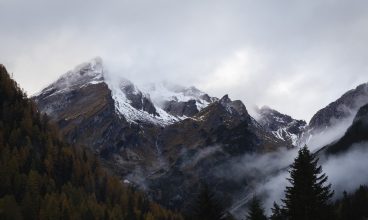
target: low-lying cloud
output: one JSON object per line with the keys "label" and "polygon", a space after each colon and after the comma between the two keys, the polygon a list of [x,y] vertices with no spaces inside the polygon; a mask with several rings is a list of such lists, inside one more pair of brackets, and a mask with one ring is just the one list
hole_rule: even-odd
{"label": "low-lying cloud", "polygon": [[351,192],[357,189],[361,185],[368,184],[368,159],[368,142],[364,142],[362,143],[354,144],[348,152],[335,156],[329,158],[326,162],[322,164],[324,170],[328,176],[333,188],[335,191],[335,197],[341,197],[343,191]]}
{"label": "low-lying cloud", "polygon": [[[243,215],[247,203],[253,194],[257,194],[261,197],[267,213],[270,214],[274,202],[280,203],[284,196],[285,187],[289,184],[287,180],[289,176],[288,169],[289,165],[293,162],[298,152],[298,148],[291,149],[281,148],[278,151],[265,154],[252,154],[233,159],[226,164],[217,174],[223,177],[233,179],[240,181],[244,179],[252,180],[244,190],[244,192],[240,197],[234,198],[235,204],[229,209],[236,215]],[[360,184],[368,184],[368,159],[368,143],[359,143],[351,146],[349,151],[339,155],[327,157],[323,157],[323,160],[320,160],[323,170],[327,175],[334,191],[334,199],[341,197],[343,191],[351,192],[358,188]],[[308,146],[312,152],[316,152],[321,148],[339,139],[351,125],[357,109],[347,109],[350,114],[346,118],[338,120],[334,119],[331,127],[315,131],[309,141]],[[357,104],[357,107],[362,106],[363,102]]]}

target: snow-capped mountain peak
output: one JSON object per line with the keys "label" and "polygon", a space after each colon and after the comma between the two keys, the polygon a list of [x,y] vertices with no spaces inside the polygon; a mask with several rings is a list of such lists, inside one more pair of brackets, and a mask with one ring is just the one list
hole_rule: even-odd
{"label": "snow-capped mountain peak", "polygon": [[158,124],[163,126],[174,122],[179,120],[178,118],[173,116],[169,114],[153,103],[148,93],[143,92],[135,85],[130,81],[122,77],[117,79],[110,79],[108,76],[106,82],[112,94],[112,98],[114,99],[117,112],[121,115],[128,121],[132,123],[143,122]]}
{"label": "snow-capped mountain peak", "polygon": [[[166,82],[164,83],[152,84],[142,90],[132,82],[118,74],[112,74],[104,68],[103,60],[99,57],[77,66],[63,75],[56,81],[34,96],[43,99],[55,100],[53,105],[49,105],[48,113],[50,114],[58,108],[56,97],[62,96],[66,99],[76,92],[85,87],[103,83],[110,90],[111,96],[114,102],[116,112],[130,123],[139,123],[143,122],[156,124],[164,126],[194,115],[217,99],[213,98],[194,87],[185,87],[172,84]],[[56,109],[49,107],[52,106]]]}
{"label": "snow-capped mountain peak", "polygon": [[150,96],[155,105],[169,113],[175,116],[180,117],[190,117],[197,113],[204,108],[218,99],[210,96],[193,86],[189,87],[185,87],[167,82],[161,82],[154,84],[149,84],[145,86],[145,91],[150,94]]}
{"label": "snow-capped mountain peak", "polygon": [[98,57],[93,59],[89,62],[81,64],[76,67],[72,70],[61,76],[53,85],[57,87],[67,87],[86,84],[91,83],[91,84],[96,83],[102,82],[104,77],[104,72],[103,63],[101,58]]}
{"label": "snow-capped mountain peak", "polygon": [[228,112],[231,114],[239,115],[240,116],[245,115],[249,115],[245,106],[240,100],[236,100],[232,101],[226,93],[218,102],[226,109],[227,113]]}
{"label": "snow-capped mountain peak", "polygon": [[82,86],[85,86],[89,84],[96,84],[104,82],[104,71],[102,59],[97,57],[90,61],[79,65],[72,70],[69,71],[61,76],[53,83],[44,89],[40,92],[33,96],[46,95],[44,94],[50,95],[54,95],[60,93],[64,93]]}
{"label": "snow-capped mountain peak", "polygon": [[189,87],[185,87],[173,84],[166,82],[161,82],[159,83],[153,84],[153,83],[146,85],[146,90],[151,96],[155,103],[163,105],[165,101],[171,101],[186,102],[190,100],[196,100],[201,102],[205,101],[209,101],[202,98],[203,97],[207,94],[199,90],[193,86]]}
{"label": "snow-capped mountain peak", "polygon": [[297,147],[300,136],[303,132],[306,126],[306,122],[302,120],[297,120],[288,115],[283,114],[267,106],[263,106],[263,107],[257,110],[258,114],[257,121],[262,127],[270,132],[277,138],[285,141],[289,141],[293,145]]}

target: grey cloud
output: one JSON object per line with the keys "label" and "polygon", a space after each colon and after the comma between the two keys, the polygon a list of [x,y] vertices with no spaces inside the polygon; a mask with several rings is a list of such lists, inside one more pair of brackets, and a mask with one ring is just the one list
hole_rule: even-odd
{"label": "grey cloud", "polygon": [[365,42],[368,36],[368,2],[356,0],[350,1],[337,0],[313,1],[290,0],[278,1],[243,1],[237,0],[227,1],[215,0],[193,1],[146,0],[128,1],[92,1],[2,0],[0,6],[3,10],[0,16],[0,59],[9,69],[24,88],[31,94],[36,92],[63,73],[80,63],[100,55],[105,61],[109,69],[139,83],[166,80],[199,87],[216,96],[229,93],[231,97],[243,100],[247,106],[256,105],[268,105],[298,118],[309,119],[314,112],[338,97],[344,92],[368,80],[366,59],[368,46]]}

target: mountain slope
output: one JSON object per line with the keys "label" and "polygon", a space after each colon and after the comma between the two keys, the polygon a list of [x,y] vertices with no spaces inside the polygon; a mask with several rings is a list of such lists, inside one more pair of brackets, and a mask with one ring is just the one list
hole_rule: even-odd
{"label": "mountain slope", "polygon": [[336,142],[326,146],[321,152],[323,152],[327,155],[338,154],[343,153],[349,150],[353,145],[353,144],[357,144],[366,141],[368,141],[368,103],[360,108],[355,117],[351,126],[348,128],[343,137],[342,137],[337,141]]}
{"label": "mountain slope", "polygon": [[[69,72],[45,89],[34,98],[41,112],[47,113],[59,126],[62,132],[69,143],[83,144],[100,154],[106,163],[111,164],[120,162],[125,164],[118,172],[126,175],[138,164],[145,163],[146,168],[152,166],[155,161],[155,157],[156,151],[154,147],[155,141],[155,134],[159,128],[156,124],[155,117],[156,111],[152,104],[146,104],[145,99],[137,99],[143,101],[140,102],[135,99],[138,96],[143,97],[142,92],[135,92],[133,96],[123,95],[131,100],[132,105],[126,104],[122,105],[121,100],[116,101],[112,92],[106,82],[103,69],[102,64],[99,60],[94,60],[90,63],[84,64]],[[132,89],[125,86],[125,91],[131,91]],[[139,124],[140,121],[146,124],[144,127]]]}
{"label": "mountain slope", "polygon": [[[152,101],[149,94],[142,91],[127,79],[114,77],[105,70],[101,59],[97,58],[87,63],[82,64],[62,76],[55,82],[43,90],[33,98],[41,111],[49,115],[59,125],[62,132],[70,143],[74,143],[86,145],[102,156],[104,162],[116,172],[123,176],[130,174],[137,168],[149,172],[159,164],[159,154],[156,143],[158,134],[163,127],[181,120],[198,112],[197,106],[205,107],[215,99],[193,87],[189,88],[175,86],[169,89],[160,89],[160,94],[165,96],[162,108],[158,105],[157,90],[155,96],[156,102]],[[181,103],[185,106],[189,103],[195,103],[195,108],[193,114],[186,108],[180,108]],[[168,110],[167,102],[176,107]]]}
{"label": "mountain slope", "polygon": [[357,86],[356,88],[349,91],[344,94],[338,99],[316,113],[312,118],[309,123],[309,128],[314,129],[328,127],[332,125],[336,120],[340,120],[356,113],[360,107],[368,103],[368,83]]}
{"label": "mountain slope", "polygon": [[352,123],[355,115],[360,107],[368,103],[368,83],[364,83],[349,91],[344,94],[339,98],[335,101],[331,103],[317,112],[312,118],[299,139],[299,146],[306,144],[313,149],[318,149],[339,139],[343,136],[345,132]]}
{"label": "mountain slope", "polygon": [[[76,68],[60,78],[83,78],[83,84],[75,83],[53,83],[34,98],[39,106],[41,111],[49,113],[53,120],[57,122],[69,142],[86,145],[95,151],[109,170],[119,175],[124,179],[148,191],[153,198],[161,203],[174,208],[183,208],[189,191],[195,191],[202,181],[207,180],[211,183],[219,182],[218,186],[228,203],[241,190],[248,180],[224,180],[215,175],[207,173],[211,169],[219,169],[227,164],[229,160],[251,153],[262,153],[276,150],[281,147],[293,147],[289,142],[275,137],[272,133],[266,130],[249,115],[245,106],[240,100],[232,101],[227,95],[219,100],[208,95],[193,87],[181,87],[168,84],[158,84],[153,88],[145,88],[141,90],[131,82],[125,79],[113,79],[104,69],[101,62],[92,61]],[[90,80],[84,79],[91,75]]]}
{"label": "mountain slope", "polygon": [[265,106],[257,110],[257,112],[259,115],[257,118],[258,123],[273,134],[278,138],[282,140],[287,141],[291,145],[298,146],[298,141],[304,130],[306,126],[306,122],[302,120],[297,120],[287,115],[281,113],[266,106]]}
{"label": "mountain slope", "polygon": [[167,112],[172,115],[182,117],[190,117],[197,113],[204,108],[218,99],[210,96],[194,87],[185,87],[168,83],[169,82],[163,82],[156,84],[150,84],[146,86],[146,90],[150,95],[150,96],[157,106],[159,106]]}
{"label": "mountain slope", "polygon": [[97,85],[101,86],[95,90],[102,89],[103,93],[107,93],[107,89],[111,92],[110,96],[114,103],[114,108],[119,115],[127,121],[131,123],[144,122],[161,125],[172,123],[178,119],[168,114],[164,111],[153,104],[149,96],[141,91],[132,83],[128,80],[123,78],[110,78],[103,66],[103,62],[100,58],[96,58],[88,62],[80,65],[63,75],[55,82],[44,89],[38,94],[34,98],[43,112],[45,112],[49,115],[59,115],[58,111],[62,111],[68,107],[67,104],[72,103],[71,99],[78,95],[74,94],[80,90],[84,90]]}
{"label": "mountain slope", "polygon": [[[158,201],[171,207],[185,207],[185,201],[188,201],[191,195],[184,192],[195,192],[199,183],[204,182],[210,185],[213,185],[226,204],[232,204],[234,196],[243,191],[249,179],[236,180],[234,179],[225,179],[218,175],[218,171],[223,170],[233,159],[248,154],[262,153],[275,150],[281,147],[291,147],[287,142],[275,138],[272,134],[265,132],[262,128],[248,113],[243,103],[240,100],[232,101],[227,95],[219,100],[214,102],[192,117],[166,127],[161,132],[159,138],[159,146],[165,159],[160,169],[148,176],[150,187],[153,193],[160,195]],[[166,186],[164,191],[161,186]]]}
{"label": "mountain slope", "polygon": [[61,140],[55,127],[49,123],[47,117],[40,114],[31,100],[27,99],[25,94],[9,76],[4,66],[0,65],[0,190],[0,219],[7,219],[182,219],[179,215],[161,208],[156,204],[151,202],[143,195],[125,186],[117,179],[107,174],[101,166],[97,158],[87,150],[79,147],[69,145]]}

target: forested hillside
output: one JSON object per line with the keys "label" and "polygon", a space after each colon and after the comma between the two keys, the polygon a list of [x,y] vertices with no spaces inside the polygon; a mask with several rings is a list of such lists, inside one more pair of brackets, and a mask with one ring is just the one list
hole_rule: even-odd
{"label": "forested hillside", "polygon": [[85,149],[65,144],[59,136],[57,128],[49,122],[47,116],[40,114],[34,104],[11,78],[3,65],[0,65],[0,219],[127,219],[131,220],[168,219],[181,219],[180,215],[162,208],[158,205],[149,201],[144,195],[121,183],[118,179],[107,174],[101,167],[96,157]]}

